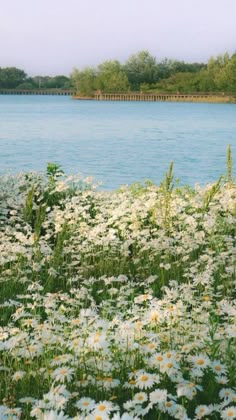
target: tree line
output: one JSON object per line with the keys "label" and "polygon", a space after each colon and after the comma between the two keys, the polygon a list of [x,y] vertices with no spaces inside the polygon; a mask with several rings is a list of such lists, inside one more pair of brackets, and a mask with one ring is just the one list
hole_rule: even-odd
{"label": "tree line", "polygon": [[71,79],[63,75],[59,75],[54,77],[46,76],[42,76],[28,77],[24,70],[19,69],[15,67],[11,67],[1,68],[0,66],[0,88],[3,89],[22,89],[22,90],[26,89],[30,90],[31,89],[68,89],[72,88]]}
{"label": "tree line", "polygon": [[236,92],[236,53],[232,54],[231,56],[227,53],[210,58],[207,63],[187,63],[183,61],[164,59],[159,61],[146,50],[131,55],[123,65],[117,60],[109,60],[102,63],[95,67],[86,67],[82,69],[74,68],[71,73],[70,77],[60,75],[52,77],[46,76],[42,76],[28,77],[24,71],[19,69],[10,67],[6,68],[0,68],[0,88],[21,89],[72,89],[82,96],[89,96],[93,95],[95,91],[110,92],[127,92],[127,91],[184,93],[203,92]]}

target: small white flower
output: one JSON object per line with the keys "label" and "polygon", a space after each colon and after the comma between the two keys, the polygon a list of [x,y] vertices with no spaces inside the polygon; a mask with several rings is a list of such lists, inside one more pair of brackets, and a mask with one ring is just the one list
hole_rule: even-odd
{"label": "small white flower", "polygon": [[66,381],[70,382],[74,373],[74,370],[65,366],[63,368],[63,366],[61,367],[56,369],[52,374],[52,376],[55,380],[56,381],[62,382]]}
{"label": "small white flower", "polygon": [[205,416],[209,414],[210,414],[211,410],[212,412],[211,408],[206,405],[200,405],[196,408],[195,413],[196,415],[196,419],[200,419]]}
{"label": "small white flower", "polygon": [[140,393],[136,393],[133,398],[133,401],[138,404],[142,404],[147,401],[148,397],[147,399],[147,394],[143,392],[138,392]]}
{"label": "small white flower", "polygon": [[141,389],[147,389],[152,387],[155,383],[159,383],[159,376],[157,375],[148,373],[144,371],[138,371],[135,376],[136,382],[136,386]]}
{"label": "small white flower", "polygon": [[16,371],[13,375],[12,377],[13,381],[17,381],[23,378],[26,372],[24,371]]}
{"label": "small white flower", "polygon": [[156,390],[150,393],[149,398],[151,403],[154,404],[161,403],[167,400],[167,390],[163,389],[165,390],[160,389],[156,389]]}
{"label": "small white flower", "polygon": [[96,404],[92,413],[95,417],[101,415],[105,414],[107,415],[111,413],[111,412],[115,410],[115,408],[113,404],[111,402],[107,401],[100,401],[100,402]]}
{"label": "small white flower", "polygon": [[76,402],[75,406],[82,411],[88,412],[93,410],[95,406],[95,402],[94,400],[90,398],[84,398],[86,397],[82,398],[78,401]]}
{"label": "small white flower", "polygon": [[70,420],[70,418],[62,412],[58,413],[56,411],[50,410],[52,411],[46,412],[44,413],[42,419],[43,420]]}
{"label": "small white flower", "polygon": [[210,361],[208,357],[209,356],[207,356],[203,354],[198,354],[200,355],[193,356],[189,356],[189,359],[192,364],[193,364],[194,368],[200,369],[200,370],[204,369],[210,365]]}
{"label": "small white flower", "polygon": [[236,417],[236,407],[232,406],[228,407],[226,409],[222,410],[220,414],[221,414],[221,418],[224,420],[229,419],[235,419]]}

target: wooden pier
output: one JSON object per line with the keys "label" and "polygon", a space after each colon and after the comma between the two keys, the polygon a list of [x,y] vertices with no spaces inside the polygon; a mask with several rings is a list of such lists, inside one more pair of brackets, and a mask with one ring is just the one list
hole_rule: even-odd
{"label": "wooden pier", "polygon": [[51,95],[68,96],[72,96],[76,94],[75,90],[70,89],[66,90],[60,89],[6,89],[0,88],[0,94],[3,95]]}
{"label": "wooden pier", "polygon": [[[160,102],[196,102],[219,103],[236,103],[236,94],[232,96],[225,94],[184,94],[152,93],[140,93],[136,92],[124,93],[102,93],[98,92],[100,93],[95,93],[94,98],[95,100],[110,101],[137,101]],[[79,97],[75,97],[75,99],[80,99]]]}

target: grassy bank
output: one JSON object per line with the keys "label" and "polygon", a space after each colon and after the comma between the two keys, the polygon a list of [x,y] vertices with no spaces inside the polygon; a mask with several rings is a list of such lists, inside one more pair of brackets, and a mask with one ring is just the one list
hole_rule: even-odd
{"label": "grassy bank", "polygon": [[174,185],[171,165],[161,184],[156,186],[149,182],[144,185],[136,184],[111,192],[98,191],[86,182],[74,177],[63,177],[56,165],[49,165],[47,175],[33,174],[2,177],[0,181],[0,270],[1,282],[0,305],[0,419],[113,419],[219,419],[236,418],[236,362],[235,251],[236,189],[232,177],[232,161],[229,149],[227,174],[211,185],[180,188]]}

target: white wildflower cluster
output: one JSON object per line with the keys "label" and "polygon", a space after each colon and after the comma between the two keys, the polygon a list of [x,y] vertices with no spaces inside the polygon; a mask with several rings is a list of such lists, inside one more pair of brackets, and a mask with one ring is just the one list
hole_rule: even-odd
{"label": "white wildflower cluster", "polygon": [[235,261],[236,189],[233,182],[191,189],[186,187],[169,190],[149,184],[145,187],[122,188],[116,192],[98,192],[73,178],[60,180],[33,174],[2,178],[0,184],[0,273],[1,283],[0,306],[0,419],[77,420],[202,419],[236,419],[236,346]]}

